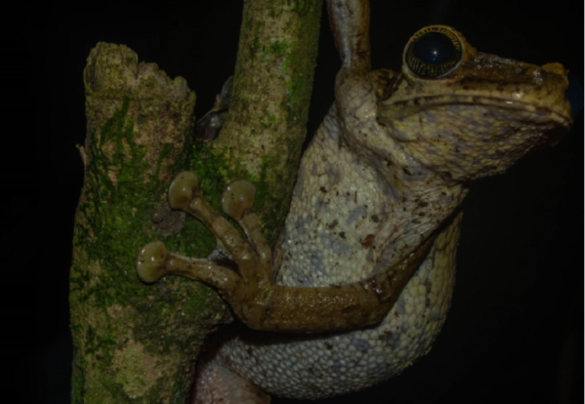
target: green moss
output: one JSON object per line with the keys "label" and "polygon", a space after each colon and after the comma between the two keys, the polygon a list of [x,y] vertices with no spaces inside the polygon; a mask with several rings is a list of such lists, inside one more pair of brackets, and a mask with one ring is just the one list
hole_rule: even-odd
{"label": "green moss", "polygon": [[282,57],[291,53],[291,46],[289,41],[279,40],[272,40],[268,48],[269,52],[274,56],[278,57]]}
{"label": "green moss", "polygon": [[212,291],[208,288],[199,288],[201,293],[195,293],[190,296],[189,297],[184,307],[186,310],[185,314],[189,315],[197,313],[200,313],[209,309],[208,305],[208,301],[209,297],[208,294]]}
{"label": "green moss", "polygon": [[[98,67],[116,79],[116,85],[94,94],[86,81],[89,130],[88,134],[86,180],[76,222],[71,283],[72,309],[72,330],[76,348],[73,385],[73,402],[137,402],[130,395],[138,391],[140,402],[157,402],[163,390],[168,398],[168,374],[173,378],[172,402],[184,403],[185,387],[189,385],[193,358],[212,318],[216,318],[223,305],[215,292],[199,283],[178,277],[168,277],[150,287],[139,282],[135,270],[135,261],[140,248],[148,242],[160,239],[172,250],[190,256],[205,257],[216,247],[216,240],[197,219],[187,218],[180,233],[169,236],[158,235],[150,216],[164,200],[169,181],[159,178],[188,167],[199,174],[205,198],[220,212],[220,201],[226,181],[246,177],[257,185],[255,209],[260,212],[263,232],[271,244],[275,241],[288,206],[288,198],[275,197],[287,193],[292,179],[270,170],[283,162],[263,157],[259,174],[253,175],[245,169],[246,163],[230,152],[201,143],[195,144],[191,154],[188,141],[183,145],[172,144],[149,146],[157,148],[154,160],[146,161],[153,151],[136,141],[135,124],[145,129],[144,115],[157,109],[159,96],[135,98],[128,96],[119,102],[111,118],[102,123],[103,113],[109,113],[111,104],[130,89],[117,85],[124,73],[118,63],[106,63],[98,58],[95,65],[88,65],[88,69]],[[254,32],[243,33],[253,64],[266,57],[264,62],[277,61],[279,70],[295,78],[310,63],[295,54],[303,53],[308,45],[304,39],[300,42],[258,40],[265,21],[253,21],[245,6],[243,26]],[[287,98],[284,102],[286,117],[268,112],[252,124],[266,126],[271,130],[284,121],[290,123],[293,133],[306,121],[306,107],[299,104],[308,103],[310,81],[302,75],[298,79],[286,81]],[[181,359],[173,363],[171,371],[165,370],[166,380],[155,378],[145,384],[137,377],[141,367],[151,367],[151,363],[141,362],[141,351],[131,352],[125,351],[130,343],[144,348],[145,355],[151,358],[170,358],[180,353]],[[170,100],[165,105],[176,114],[187,115],[195,100],[189,101]],[[302,17],[320,2],[287,0],[290,7]],[[286,158],[289,166],[296,166],[300,144],[291,145],[294,156]],[[282,7],[282,3],[273,0],[269,7]],[[149,88],[156,89],[153,82],[145,85],[147,93]],[[128,371],[113,375],[122,367]],[[175,162],[170,169],[168,159]],[[308,24],[303,30],[313,30]],[[129,62],[135,63],[135,54]]]}
{"label": "green moss", "polygon": [[321,5],[320,2],[316,2],[310,0],[288,0],[289,4],[293,3],[292,4],[292,11],[298,14],[300,16],[298,17],[303,17],[307,15],[313,9],[311,8],[315,6],[315,2],[319,7]]}
{"label": "green moss", "polygon": [[[173,389],[171,399],[171,404],[184,404],[185,400],[186,392],[180,386],[190,386],[192,382],[192,375],[194,374],[194,370],[195,362],[191,361],[190,366],[185,367],[184,371],[178,372],[177,375],[178,379],[173,385]],[[152,402],[155,402],[156,396]]]}
{"label": "green moss", "polygon": [[[190,169],[198,174],[201,184],[202,192],[207,202],[211,204],[217,212],[223,213],[220,204],[221,198],[227,182],[218,180],[218,173],[220,178],[226,178],[230,180],[245,178],[253,182],[256,187],[256,194],[254,208],[260,215],[262,230],[269,243],[273,245],[277,238],[281,227],[281,221],[284,215],[279,209],[288,209],[287,199],[274,196],[283,194],[270,191],[274,189],[274,182],[268,182],[268,170],[275,164],[267,157],[263,157],[260,175],[254,175],[246,169],[243,161],[235,160],[228,151],[215,152],[207,143],[197,142],[194,146],[193,156],[191,160]],[[209,252],[214,250],[216,243],[213,236]]]}
{"label": "green moss", "polygon": [[[94,374],[111,368],[115,354],[130,336],[153,352],[176,352],[179,346],[187,359],[197,348],[198,334],[193,332],[194,322],[205,316],[210,317],[211,308],[206,307],[206,301],[214,301],[214,292],[197,283],[174,277],[164,281],[167,292],[163,294],[157,286],[146,286],[139,282],[135,269],[137,255],[143,245],[158,238],[170,245],[181,244],[181,250],[192,252],[195,242],[186,241],[179,235],[166,238],[154,233],[151,216],[159,202],[163,197],[169,184],[158,179],[162,163],[173,150],[173,145],[163,145],[154,171],[145,158],[145,147],[134,142],[134,117],[130,114],[134,100],[126,98],[108,120],[98,128],[90,128],[88,147],[89,160],[86,169],[86,180],[83,198],[80,204],[74,234],[74,259],[71,276],[72,305],[86,304],[92,311],[90,322],[74,320],[74,333],[75,346],[84,348],[83,357],[76,356],[77,369],[91,367]],[[112,393],[112,397],[123,397],[120,383],[112,380],[108,383],[102,381]],[[170,170],[178,172],[184,165],[186,158],[179,158]],[[172,324],[174,332],[159,332],[159,338],[152,338],[152,330],[169,330]],[[124,320],[132,316],[132,327],[130,335]],[[190,233],[199,224],[196,220],[188,221]],[[86,381],[75,378],[74,383],[85,385]],[[80,401],[83,389],[79,387],[76,393]],[[93,326],[93,322],[99,322],[99,327]],[[201,298],[189,299],[198,294]],[[86,364],[84,357],[91,358]],[[95,397],[95,402],[103,402]]]}
{"label": "green moss", "polygon": [[284,10],[281,4],[277,4],[283,0],[270,0],[270,3],[273,3],[268,5],[269,9],[268,13],[271,19],[277,19],[283,14]]}
{"label": "green moss", "polygon": [[[146,180],[140,180],[149,167],[145,160],[146,148],[133,142],[134,120],[132,116],[127,116],[131,99],[125,98],[122,104],[97,132],[93,130],[88,152],[91,157],[88,165],[85,192],[85,203],[80,205],[80,210],[87,221],[86,226],[77,226],[74,238],[74,245],[83,245],[88,261],[103,262],[109,269],[107,282],[99,282],[87,291],[104,307],[108,307],[115,303],[122,303],[129,298],[128,291],[121,285],[133,285],[136,275],[133,271],[137,254],[136,245],[146,244],[152,236],[144,231],[151,227],[150,215],[157,201],[152,199],[152,195],[159,195],[164,192],[165,184],[161,184],[157,179],[162,157],[159,158],[156,171]],[[90,279],[87,271],[73,271],[84,278],[73,278],[73,284],[77,284],[81,287]],[[163,154],[168,155],[172,146],[168,145],[163,148]],[[114,145],[114,150],[106,153]],[[130,296],[136,295],[132,289]]]}
{"label": "green moss", "polygon": [[111,402],[112,397],[116,397],[117,403],[123,404],[126,403],[130,403],[133,401],[126,394],[124,390],[124,386],[120,383],[116,381],[113,377],[109,376],[105,376],[102,381],[102,385],[108,393],[107,395],[102,391],[92,391],[97,396],[92,398],[88,397],[87,401],[91,403],[96,402]]}
{"label": "green moss", "polygon": [[81,371],[79,367],[74,364],[72,368],[72,380],[71,403],[74,404],[80,404],[84,403],[84,391],[85,381],[84,372]]}

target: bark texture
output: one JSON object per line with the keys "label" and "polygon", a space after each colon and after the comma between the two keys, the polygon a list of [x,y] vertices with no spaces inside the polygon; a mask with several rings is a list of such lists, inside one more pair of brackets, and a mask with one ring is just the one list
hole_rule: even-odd
{"label": "bark texture", "polygon": [[189,233],[189,228],[181,229],[184,216],[164,209],[166,189],[174,174],[184,166],[188,157],[195,96],[181,77],[171,80],[153,64],[138,63],[136,54],[124,46],[100,43],[91,52],[84,76],[86,90],[87,136],[85,148],[80,148],[85,165],[85,178],[75,222],[73,260],[70,283],[71,320],[74,348],[72,403],[170,402],[187,394],[194,357],[205,333],[225,314],[221,301],[208,289],[197,283],[171,277],[152,287],[147,287],[139,281],[134,268],[137,254],[142,245],[154,239],[164,237],[170,242]]}
{"label": "bark texture", "polygon": [[264,232],[274,241],[286,214],[305,132],[319,28],[321,1],[286,1],[248,0],[245,5],[235,83],[227,126],[216,141],[207,144],[191,142],[195,96],[181,77],[172,80],[154,64],[138,63],[138,56],[125,46],[100,43],[91,51],[84,75],[86,93],[87,137],[85,147],[80,147],[85,166],[85,179],[75,221],[73,259],[70,281],[71,324],[74,347],[72,403],[185,403],[192,382],[194,361],[205,336],[219,324],[231,319],[230,313],[216,293],[202,284],[177,277],[168,277],[153,286],[139,282],[135,269],[136,256],[144,244],[160,239],[172,250],[186,255],[204,257],[215,247],[215,240],[198,221],[168,209],[166,191],[174,175],[187,167],[199,173],[205,198],[217,207],[225,184],[231,179],[247,177],[257,184],[257,209],[264,220]]}
{"label": "bark texture", "polygon": [[227,119],[218,139],[210,144],[210,152],[224,163],[213,162],[215,167],[219,166],[227,179],[249,178],[257,185],[256,209],[261,215],[263,231],[271,245],[275,241],[288,210],[292,188],[294,184],[303,141],[305,136],[317,48],[322,2],[311,0],[246,0],[244,4],[243,17],[234,80],[234,86]]}

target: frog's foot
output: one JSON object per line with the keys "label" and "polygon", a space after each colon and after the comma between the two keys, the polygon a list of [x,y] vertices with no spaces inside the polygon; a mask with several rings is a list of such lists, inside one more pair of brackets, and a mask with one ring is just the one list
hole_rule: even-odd
{"label": "frog's foot", "polygon": [[169,252],[163,243],[158,241],[147,244],[140,252],[137,263],[137,270],[141,280],[151,283],[168,274],[181,275],[213,285],[224,295],[233,293],[241,281],[257,283],[268,278],[272,259],[270,248],[261,234],[257,216],[252,210],[255,193],[255,186],[247,180],[238,180],[229,184],[223,194],[221,203],[223,211],[239,223],[249,239],[244,238],[225,218],[217,213],[202,197],[197,176],[191,172],[182,172],[175,177],[169,189],[168,198],[171,208],[181,210],[194,216],[203,222],[219,241],[237,264],[239,273],[235,273],[232,269],[209,260],[186,257]]}

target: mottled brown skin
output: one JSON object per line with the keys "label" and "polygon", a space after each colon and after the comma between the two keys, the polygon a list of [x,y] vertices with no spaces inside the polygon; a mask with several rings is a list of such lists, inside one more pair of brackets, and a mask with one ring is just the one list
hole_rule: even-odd
{"label": "mottled brown skin", "polygon": [[[170,255],[161,244],[148,244],[139,257],[138,268],[141,279],[151,282],[170,272],[213,284],[243,322],[252,328],[277,331],[310,332],[345,329],[350,331],[325,335],[264,337],[259,332],[250,340],[237,336],[226,342],[215,359],[203,366],[202,375],[216,373],[216,366],[228,368],[271,394],[300,398],[318,398],[361,389],[399,373],[429,349],[446,316],[452,291],[460,217],[456,212],[473,180],[503,171],[532,148],[549,142],[572,124],[570,105],[564,96],[568,80],[561,64],[535,66],[477,52],[456,29],[434,25],[417,32],[406,46],[402,71],[370,70],[369,3],[364,0],[328,0],[332,30],[343,62],[334,87],[336,100],[303,157],[291,207],[279,244],[273,254],[261,235],[252,209],[254,188],[237,183],[225,192],[221,208],[245,229],[246,239],[208,205],[200,194],[193,174],[181,174],[171,187],[169,200],[172,207],[193,214],[207,225],[236,264],[237,272],[211,261]],[[439,32],[452,39],[460,57],[434,77],[430,68],[422,74],[416,70],[420,64],[409,52],[414,41],[428,33]]]}

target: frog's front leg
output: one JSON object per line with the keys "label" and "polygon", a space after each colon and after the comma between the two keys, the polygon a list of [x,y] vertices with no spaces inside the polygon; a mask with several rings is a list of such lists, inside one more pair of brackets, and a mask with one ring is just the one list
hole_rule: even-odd
{"label": "frog's front leg", "polygon": [[225,249],[232,257],[236,257],[239,265],[239,274],[210,260],[191,258],[169,253],[163,243],[158,241],[147,244],[140,253],[137,266],[138,274],[144,282],[152,282],[169,273],[183,276],[202,281],[214,286],[225,296],[233,295],[240,280],[259,283],[262,278],[267,278],[271,257],[271,253],[263,238],[257,232],[258,227],[255,215],[244,214],[244,212],[251,209],[254,198],[254,187],[249,181],[236,181],[228,185],[222,199],[222,209],[240,224],[245,231],[251,228],[249,244],[234,227],[222,216],[216,213],[210,205],[202,198],[197,176],[191,172],[182,172],[176,176],[169,188],[168,199],[171,208],[181,210],[200,219],[220,241]]}
{"label": "frog's front leg", "polygon": [[207,259],[190,258],[169,252],[162,242],[157,241],[146,245],[139,254],[137,265],[138,274],[144,282],[153,282],[167,274],[181,275],[210,284],[215,287],[241,320],[250,327],[256,329],[279,331],[312,332],[348,329],[379,323],[390,309],[413,272],[424,258],[433,240],[432,236],[400,263],[363,281],[338,286],[309,288],[275,285],[271,280],[273,258],[269,247],[261,234],[257,216],[252,209],[255,191],[252,183],[244,180],[235,181],[227,186],[222,198],[222,210],[240,224],[245,233],[245,237],[203,199],[196,174],[189,172],[183,172],[176,176],[169,189],[169,202],[172,208],[182,210],[200,219],[218,239],[237,266],[237,271]]}

